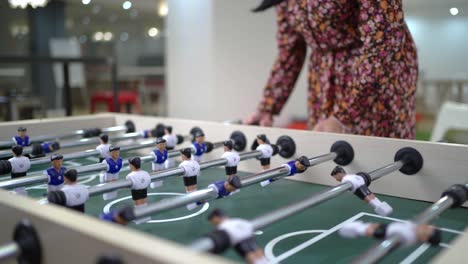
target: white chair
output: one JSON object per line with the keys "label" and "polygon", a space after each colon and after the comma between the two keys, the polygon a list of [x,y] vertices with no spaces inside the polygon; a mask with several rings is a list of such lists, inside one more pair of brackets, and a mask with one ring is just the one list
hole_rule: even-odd
{"label": "white chair", "polygon": [[468,133],[468,104],[457,103],[448,101],[442,105],[439,112],[432,132],[431,141],[440,141],[444,139],[444,135],[451,129],[462,130],[466,130]]}

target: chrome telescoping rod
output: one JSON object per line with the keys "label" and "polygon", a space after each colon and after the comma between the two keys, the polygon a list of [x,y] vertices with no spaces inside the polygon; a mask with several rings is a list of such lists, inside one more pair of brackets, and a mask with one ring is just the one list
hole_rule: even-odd
{"label": "chrome telescoping rod", "polygon": [[[134,213],[136,219],[176,208],[190,204],[204,199],[205,201],[217,198],[218,194],[214,188],[208,187],[206,188],[189,193],[174,198],[168,199],[140,208],[135,208]],[[265,180],[266,179],[286,177],[289,172],[288,168],[283,165],[276,168],[246,177],[241,180],[241,188],[247,187]],[[331,160],[335,159],[337,154],[334,152],[309,159],[312,166]],[[254,151],[250,154],[249,158],[259,157],[262,153],[258,151]]]}
{"label": "chrome telescoping rod", "polygon": [[[30,137],[29,141],[31,142],[29,143],[40,143],[46,141],[63,139],[76,137],[85,135],[89,129],[80,129],[82,130],[78,130],[63,134],[59,135],[46,135],[34,137]],[[118,126],[110,127],[99,129],[100,134],[101,133],[109,133],[124,132],[129,130],[129,127],[122,125],[123,126]],[[13,143],[12,139],[11,141],[0,141],[0,148],[9,148]],[[98,130],[97,128],[94,129]]]}
{"label": "chrome telescoping rod", "polygon": [[[397,234],[396,234],[378,243],[371,247],[364,253],[356,258],[352,263],[365,263],[363,264],[372,263],[376,263],[398,247],[401,242],[401,237]],[[440,215],[445,211],[450,208],[454,206],[455,201],[451,195],[445,195],[422,212],[411,220],[409,221],[416,225],[426,224]],[[468,183],[464,183],[464,187],[468,194]]]}
{"label": "chrome telescoping rod", "polygon": [[[353,187],[351,183],[345,182],[333,187],[328,188],[325,190],[298,202],[282,207],[271,212],[255,218],[250,221],[256,231],[257,230],[277,222],[297,213],[301,212],[306,209],[317,205],[323,202],[336,197],[352,189]],[[392,172],[399,170],[406,174],[413,174],[420,170],[422,166],[422,157],[415,149],[409,148],[400,149],[395,156],[395,162],[375,170],[368,173],[369,179],[372,181],[376,180]],[[190,247],[195,250],[200,251],[210,251],[215,247],[214,242],[209,238],[202,238],[195,241]],[[268,178],[262,177],[262,181]]]}
{"label": "chrome telescoping rod", "polygon": [[[60,144],[60,149],[72,148],[77,147],[100,144],[99,138],[95,137],[91,138],[85,138],[74,141],[69,141],[61,143]],[[133,139],[137,139],[142,137],[141,133],[137,132],[132,132],[134,133],[128,133],[120,135],[110,138],[111,143],[112,142],[116,142]],[[0,158],[4,158],[11,157],[12,155],[12,151],[10,150],[4,150],[0,151]],[[24,147],[23,150],[23,155],[33,154],[33,148],[34,147],[30,146],[28,147]]]}
{"label": "chrome telescoping rod", "polygon": [[[124,188],[129,188],[132,186],[132,182],[129,180],[120,180],[114,182],[106,183],[95,186],[89,188],[89,195],[92,196],[101,194],[113,191]],[[156,181],[160,181],[171,177],[180,176],[184,174],[184,169],[177,167],[172,168],[150,173],[151,179],[152,182]],[[213,167],[225,165],[227,161],[225,158],[218,159],[199,163],[202,170]],[[244,160],[261,156],[261,151],[252,151],[239,154],[240,160]]]}

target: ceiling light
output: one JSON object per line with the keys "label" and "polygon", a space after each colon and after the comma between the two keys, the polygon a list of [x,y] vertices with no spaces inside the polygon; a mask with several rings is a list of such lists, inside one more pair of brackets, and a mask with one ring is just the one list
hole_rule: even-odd
{"label": "ceiling light", "polygon": [[91,0],[82,0],[82,4],[87,5],[91,3]]}
{"label": "ceiling light", "polygon": [[97,31],[99,32],[96,32],[93,36],[94,40],[97,41],[102,41],[104,36],[103,32]]}
{"label": "ceiling light", "polygon": [[163,17],[167,16],[168,12],[168,6],[166,1],[161,1],[163,2],[160,2],[158,10],[158,14],[162,17]]}
{"label": "ceiling light", "polygon": [[130,9],[132,7],[132,3],[130,1],[126,1],[122,4],[122,8],[126,10]]}
{"label": "ceiling light", "polygon": [[153,27],[148,30],[148,35],[151,37],[156,37],[158,35],[159,31],[156,27]]}
{"label": "ceiling light", "polygon": [[454,7],[450,8],[450,11],[451,15],[456,16],[459,12],[458,8]]}
{"label": "ceiling light", "polygon": [[104,41],[109,41],[113,38],[113,34],[110,32],[105,32],[103,37]]}

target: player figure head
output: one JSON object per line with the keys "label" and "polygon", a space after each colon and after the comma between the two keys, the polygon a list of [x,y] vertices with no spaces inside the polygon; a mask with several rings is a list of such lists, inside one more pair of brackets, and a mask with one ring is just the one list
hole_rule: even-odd
{"label": "player figure head", "polygon": [[165,126],[164,131],[165,134],[168,135],[172,134],[172,128],[173,130],[172,126]]}
{"label": "player figure head", "polygon": [[190,148],[183,148],[185,149],[181,149],[180,151],[182,159],[183,160],[189,160],[191,159],[192,149]]}
{"label": "player figure head", "polygon": [[166,140],[162,138],[157,138],[156,141],[156,146],[160,151],[164,151],[166,148]]}
{"label": "player figure head", "polygon": [[21,156],[23,152],[23,147],[19,145],[16,145],[12,147],[12,151],[14,156],[17,157]]}
{"label": "player figure head", "polygon": [[141,169],[141,161],[140,157],[133,157],[128,159],[129,165],[131,171],[137,171]]}
{"label": "player figure head", "polygon": [[65,184],[75,184],[77,179],[77,174],[78,176],[77,170],[73,169],[70,169],[65,172],[64,177]]}
{"label": "player figure head", "polygon": [[205,140],[205,135],[202,131],[198,131],[195,135],[195,141],[200,144],[202,144]]}
{"label": "player figure head", "polygon": [[331,175],[332,176],[339,182],[341,182],[344,176],[346,176],[346,171],[342,168],[343,167],[337,166],[332,170]]}
{"label": "player figure head", "polygon": [[109,152],[113,160],[117,160],[119,158],[120,154],[120,147],[111,145],[109,148]]}
{"label": "player figure head", "polygon": [[232,140],[228,140],[223,142],[224,147],[224,151],[226,152],[228,151],[232,151],[233,147],[233,144]]}
{"label": "player figure head", "polygon": [[23,127],[18,127],[17,132],[18,132],[18,136],[22,138],[24,138],[27,134],[27,128]]}
{"label": "player figure head", "polygon": [[225,213],[220,209],[215,208],[208,216],[208,219],[212,225],[217,226],[223,222],[227,217]]}
{"label": "player figure head", "polygon": [[63,160],[63,156],[59,154],[55,154],[50,157],[52,167],[58,170],[62,167]]}
{"label": "player figure head", "polygon": [[304,156],[300,156],[302,157],[297,158],[295,162],[295,166],[298,171],[301,172],[305,171],[310,165],[310,162],[308,158]]}
{"label": "player figure head", "polygon": [[109,138],[107,134],[101,134],[99,138],[100,144],[107,144],[109,140]]}
{"label": "player figure head", "polygon": [[261,145],[259,144],[263,144],[267,143],[267,138],[265,134],[258,134],[256,138],[258,144]]}

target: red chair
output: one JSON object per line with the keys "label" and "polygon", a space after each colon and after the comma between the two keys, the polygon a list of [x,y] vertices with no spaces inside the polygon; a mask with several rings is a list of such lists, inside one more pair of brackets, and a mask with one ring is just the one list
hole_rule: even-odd
{"label": "red chair", "polygon": [[[126,107],[127,113],[131,113],[131,109],[132,105],[135,106],[135,113],[142,113],[141,105],[139,100],[139,96],[137,92],[127,91],[118,91],[118,99],[119,109],[123,103]],[[110,91],[104,91],[102,92],[98,92],[94,93],[91,97],[90,111],[93,113],[95,112],[95,108],[97,103],[103,103],[107,104],[107,108],[109,112],[115,112],[113,101],[113,93]]]}

